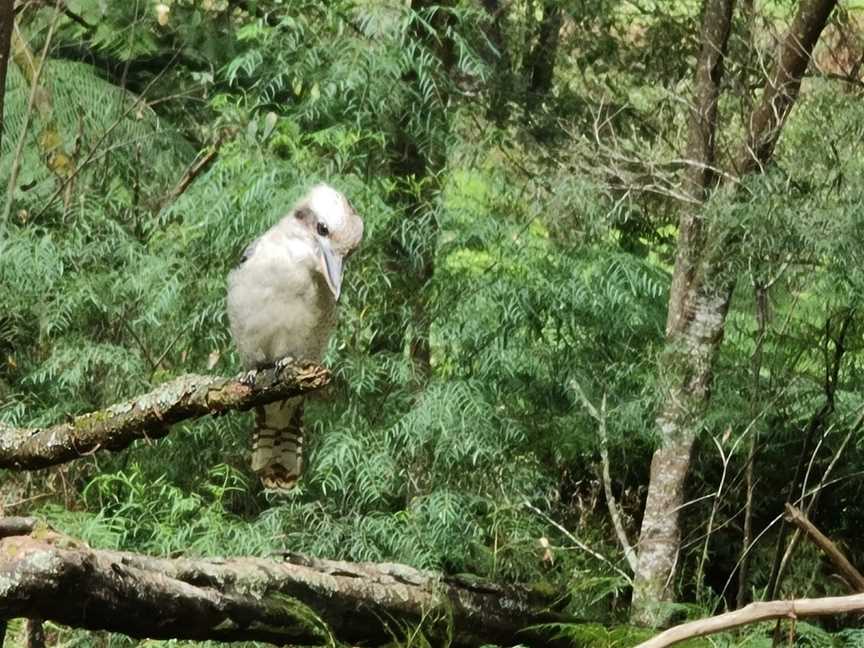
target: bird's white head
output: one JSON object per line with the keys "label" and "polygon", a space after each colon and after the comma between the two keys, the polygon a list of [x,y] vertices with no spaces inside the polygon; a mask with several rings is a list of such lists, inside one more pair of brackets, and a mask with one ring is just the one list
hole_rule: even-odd
{"label": "bird's white head", "polygon": [[318,245],[320,261],[319,269],[324,276],[334,296],[338,300],[341,293],[341,289],[344,260],[358,247],[363,235],[363,222],[343,194],[326,184],[317,184],[295,207],[292,214],[312,236]]}

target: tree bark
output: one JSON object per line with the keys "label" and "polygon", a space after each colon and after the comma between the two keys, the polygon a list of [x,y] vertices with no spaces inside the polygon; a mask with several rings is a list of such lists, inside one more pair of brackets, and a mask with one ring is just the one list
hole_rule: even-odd
{"label": "tree bark", "polygon": [[[710,399],[713,362],[722,340],[733,284],[723,277],[723,258],[734,243],[727,232],[713,232],[709,241],[700,213],[686,210],[679,219],[679,246],[670,292],[666,345],[660,365],[664,394],[657,420],[661,443],[652,460],[648,494],[639,543],[639,568],[635,576],[631,620],[641,625],[662,624],[668,619],[668,608],[662,604],[672,600],[672,580],[680,544],[679,514],[693,446],[699,431],[702,415]],[[837,0],[802,0],[778,55],[775,73],[767,82],[760,101],[750,120],[746,143],[736,168],[740,176],[761,171],[771,157],[785,119],[792,108],[813,49]],[[694,106],[690,119],[687,154],[689,164],[684,179],[687,195],[699,202],[705,201],[716,183],[715,138],[717,123],[717,101],[734,0],[705,0],[702,31],[702,48],[697,63]]]}
{"label": "tree bark", "polygon": [[11,38],[14,24],[14,0],[0,0],[0,148],[2,148],[2,138],[5,124],[4,117],[4,104],[6,81],[10,51]]}
{"label": "tree bark", "polygon": [[774,73],[764,89],[760,104],[751,116],[746,143],[739,156],[737,171],[740,176],[762,170],[771,158],[784,123],[799,93],[801,81],[810,61],[813,50],[838,0],[801,0],[798,10],[784,38]]}
{"label": "tree bark", "polygon": [[[708,398],[713,358],[722,336],[729,295],[727,287],[712,285],[711,277],[698,274],[704,248],[704,224],[697,210],[689,207],[680,216],[678,251],[673,275],[666,329],[667,341],[661,368],[661,380],[665,382],[665,397],[657,421],[661,436],[661,447],[656,450],[652,459],[649,487],[640,535],[638,565],[634,580],[631,619],[636,624],[650,625],[665,620],[662,604],[672,599],[671,582],[680,542],[679,509],[683,501],[683,490],[701,412]],[[725,53],[730,31],[735,0],[705,0],[702,30],[702,47],[697,64],[693,106],[690,117],[687,150],[688,165],[683,178],[687,195],[699,204],[704,201],[715,181],[717,107]]]}
{"label": "tree bark", "polygon": [[262,370],[241,379],[195,375],[184,375],[134,399],[94,412],[74,417],[70,421],[46,428],[16,428],[0,423],[0,468],[31,470],[72,461],[101,449],[116,450],[125,448],[138,439],[161,438],[168,434],[168,427],[178,421],[234,410],[244,410],[318,389],[330,381],[330,371],[312,363],[293,363]]}
{"label": "tree bark", "polygon": [[522,587],[506,587],[477,579],[454,577],[397,564],[352,563],[316,559],[287,552],[279,561],[256,558],[209,559],[155,558],[123,552],[95,550],[60,534],[36,528],[31,535],[7,537],[0,541],[0,619],[26,615],[85,629],[114,631],[138,638],[269,642],[274,644],[333,645],[333,639],[351,644],[386,645],[403,631],[413,632],[419,625],[433,645],[451,640],[458,645],[544,641],[541,634],[525,628],[540,623],[563,620],[561,616],[547,611],[551,601]]}

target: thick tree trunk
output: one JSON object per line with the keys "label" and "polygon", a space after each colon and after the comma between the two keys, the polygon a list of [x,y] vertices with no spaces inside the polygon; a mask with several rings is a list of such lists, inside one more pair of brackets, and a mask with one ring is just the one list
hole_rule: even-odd
{"label": "thick tree trunk", "polygon": [[[713,362],[721,341],[733,286],[722,277],[723,261],[719,257],[732,243],[728,233],[712,232],[710,242],[698,210],[683,213],[679,223],[679,248],[673,275],[667,323],[667,341],[661,364],[661,381],[666,387],[658,418],[661,443],[652,460],[649,488],[639,543],[639,567],[635,576],[631,620],[640,624],[662,624],[668,617],[668,608],[662,604],[672,600],[672,580],[680,544],[679,515],[693,447],[710,394]],[[737,164],[739,176],[761,171],[772,155],[782,127],[795,100],[814,47],[837,0],[802,0],[778,55],[774,74],[766,83],[761,100],[751,116],[746,142]],[[688,141],[688,169],[684,178],[688,195],[697,204],[705,200],[716,182],[714,145],[717,119],[717,101],[734,0],[705,0],[702,31],[702,48],[697,64],[694,105],[691,117]]]}
{"label": "thick tree trunk", "polygon": [[0,618],[32,616],[75,627],[123,633],[131,637],[229,641],[254,640],[276,644],[333,645],[333,640],[366,645],[389,644],[404,631],[412,632],[419,627],[434,646],[452,640],[455,645],[509,644],[514,641],[543,643],[541,634],[526,629],[531,625],[563,619],[547,610],[551,601],[520,587],[504,587],[489,582],[422,571],[400,564],[352,563],[322,560],[289,553],[275,560],[252,558],[220,559],[160,559],[123,552],[95,550],[62,535],[37,527],[31,535],[4,537],[0,544]]}
{"label": "thick tree trunk", "polygon": [[798,95],[802,78],[808,67],[813,50],[833,10],[837,4],[837,0],[801,0],[798,10],[785,36],[777,61],[774,73],[764,89],[762,99],[750,119],[747,141],[740,154],[737,169],[739,177],[762,170],[771,158],[783,125]]}
{"label": "thick tree trunk", "polygon": [[[689,207],[680,217],[678,251],[673,277],[667,320],[667,345],[660,371],[666,394],[658,419],[662,446],[655,451],[651,466],[649,488],[639,541],[638,567],[634,580],[631,619],[634,623],[650,625],[664,620],[663,603],[671,600],[671,582],[680,541],[679,508],[683,501],[683,491],[701,413],[708,398],[713,358],[722,336],[729,295],[727,287],[711,285],[710,273],[699,272],[703,261],[704,227],[697,208]],[[702,47],[697,64],[694,102],[690,118],[687,155],[688,165],[684,178],[686,192],[696,206],[702,203],[715,182],[715,139],[719,91],[735,0],[705,0],[702,30]]]}

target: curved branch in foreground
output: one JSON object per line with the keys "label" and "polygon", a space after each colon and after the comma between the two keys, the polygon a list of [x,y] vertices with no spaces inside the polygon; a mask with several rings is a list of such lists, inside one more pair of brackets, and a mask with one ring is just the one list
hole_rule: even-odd
{"label": "curved branch in foreground", "polygon": [[799,599],[783,601],[755,602],[735,611],[704,619],[697,620],[673,627],[640,644],[635,648],[663,648],[693,638],[724,631],[750,624],[773,619],[786,618],[792,619],[815,616],[822,616],[864,611],[864,593],[847,596],[829,597],[813,599]]}
{"label": "curved branch in foreground", "polygon": [[81,628],[117,632],[138,638],[204,640],[258,640],[276,644],[333,645],[335,640],[370,645],[390,643],[404,632],[415,632],[419,624],[433,645],[452,639],[456,645],[542,641],[536,633],[522,630],[531,625],[562,619],[548,610],[549,601],[525,588],[423,571],[399,564],[354,563],[314,559],[296,554],[286,554],[279,560],[252,558],[212,559],[162,559],[122,552],[96,550],[37,524],[31,535],[0,538],[0,618],[35,617]]}
{"label": "curved branch in foreground", "polygon": [[45,428],[17,428],[0,424],[0,468],[31,470],[72,461],[102,449],[117,450],[125,448],[138,439],[160,438],[167,435],[169,426],[180,421],[233,410],[244,410],[318,389],[330,382],[329,370],[315,364],[290,362],[259,371],[245,379],[188,374],[161,385],[148,393],[105,409],[74,417],[70,421]]}

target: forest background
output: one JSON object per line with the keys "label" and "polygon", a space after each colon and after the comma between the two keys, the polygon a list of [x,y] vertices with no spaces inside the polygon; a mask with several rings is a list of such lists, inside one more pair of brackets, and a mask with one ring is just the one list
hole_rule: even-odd
{"label": "forest background", "polygon": [[[0,149],[0,423],[43,426],[129,398],[183,373],[238,373],[225,313],[225,279],[247,243],[274,222],[313,182],[328,181],[346,193],[366,222],[365,242],[347,266],[339,329],[326,357],[334,383],[307,405],[308,468],[299,488],[286,498],[264,494],[248,469],[250,416],[234,414],[181,424],[165,439],[34,473],[3,472],[0,504],[5,515],[33,515],[94,547],[164,556],[268,555],[285,550],[355,561],[389,561],[509,583],[530,583],[559,594],[566,613],[591,622],[555,628],[576,643],[629,644],[646,635],[616,626],[706,615],[755,600],[846,593],[819,551],[802,541],[781,565],[790,535],[781,520],[784,502],[796,503],[862,567],[861,423],[864,350],[859,302],[864,287],[862,13],[854,2],[585,0],[382,1],[376,0],[144,1],[16,2]],[[784,64],[788,33],[823,16],[814,38],[793,38],[804,60],[788,104],[765,102]],[[864,643],[854,618],[798,625],[799,636],[818,646]],[[93,634],[49,624],[51,644],[92,646]],[[720,641],[772,641],[761,625],[745,636]],[[128,645],[132,639],[105,634],[100,645]],[[765,131],[755,116],[769,106]],[[661,493],[660,475],[675,483]]]}

